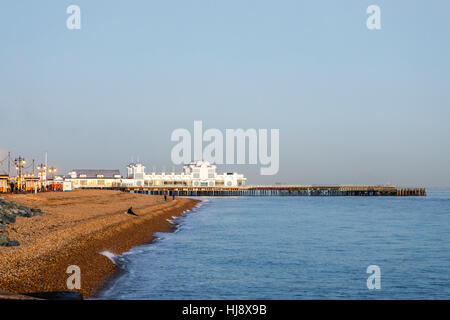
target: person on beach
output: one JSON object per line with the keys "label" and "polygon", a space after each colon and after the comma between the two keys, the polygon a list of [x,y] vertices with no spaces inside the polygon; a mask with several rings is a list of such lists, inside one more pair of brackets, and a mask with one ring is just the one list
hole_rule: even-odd
{"label": "person on beach", "polygon": [[165,191],[164,194],[164,200],[167,201],[167,191]]}
{"label": "person on beach", "polygon": [[130,207],[127,212],[128,214],[136,216],[138,215],[134,213],[132,209],[132,207]]}
{"label": "person on beach", "polygon": [[175,191],[172,191],[172,200],[175,200]]}

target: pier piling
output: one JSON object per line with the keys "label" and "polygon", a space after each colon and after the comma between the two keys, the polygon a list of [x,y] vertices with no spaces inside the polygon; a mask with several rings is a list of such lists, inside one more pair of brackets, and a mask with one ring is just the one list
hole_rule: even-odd
{"label": "pier piling", "polygon": [[218,196],[222,197],[239,196],[372,196],[427,196],[426,188],[398,188],[395,186],[313,186],[309,185],[303,186],[299,185],[285,186],[276,185],[274,186],[269,185],[236,187],[199,187],[177,186],[166,186],[129,187],[115,186],[108,189],[153,195],[162,195],[167,191],[170,195],[172,191],[178,196],[196,197],[203,196]]}

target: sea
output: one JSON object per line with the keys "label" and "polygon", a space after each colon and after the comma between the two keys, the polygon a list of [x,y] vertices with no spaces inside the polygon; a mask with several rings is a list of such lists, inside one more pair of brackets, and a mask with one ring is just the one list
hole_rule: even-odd
{"label": "sea", "polygon": [[153,243],[138,246],[119,256],[109,255],[121,271],[96,295],[98,299],[385,299],[450,299],[450,190],[429,190],[426,197],[220,197],[199,198],[204,201],[196,208],[173,220],[173,232],[156,234],[157,238]]}

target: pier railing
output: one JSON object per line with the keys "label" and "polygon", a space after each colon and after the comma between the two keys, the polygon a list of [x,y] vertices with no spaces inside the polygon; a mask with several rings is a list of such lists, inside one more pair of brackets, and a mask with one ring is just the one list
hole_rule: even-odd
{"label": "pier railing", "polygon": [[238,187],[225,187],[221,186],[211,187],[196,187],[175,185],[153,186],[135,187],[115,185],[111,189],[130,192],[150,194],[153,195],[174,194],[178,196],[426,196],[426,188],[399,188],[393,185],[374,186],[330,185],[326,186],[308,185],[253,185]]}

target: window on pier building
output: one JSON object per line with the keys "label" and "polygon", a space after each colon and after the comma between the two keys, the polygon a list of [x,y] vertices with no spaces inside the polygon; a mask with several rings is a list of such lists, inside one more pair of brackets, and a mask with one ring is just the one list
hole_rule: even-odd
{"label": "window on pier building", "polygon": [[144,173],[135,173],[134,178],[135,179],[144,179]]}
{"label": "window on pier building", "polygon": [[98,180],[97,184],[100,185],[105,185],[105,180]]}

